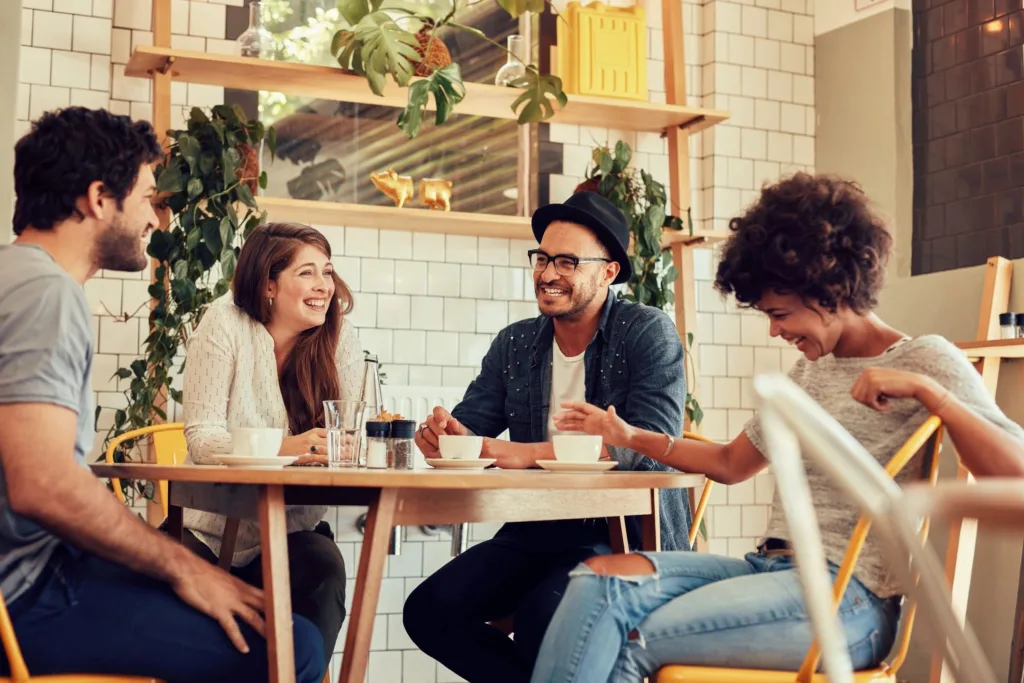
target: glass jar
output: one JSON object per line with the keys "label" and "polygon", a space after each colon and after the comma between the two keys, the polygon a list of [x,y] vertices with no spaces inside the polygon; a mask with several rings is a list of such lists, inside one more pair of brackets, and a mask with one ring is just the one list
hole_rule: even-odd
{"label": "glass jar", "polygon": [[525,41],[522,35],[515,34],[509,36],[507,41],[508,51],[507,62],[498,71],[495,78],[495,84],[499,86],[510,86],[512,82],[526,75],[526,66]]}
{"label": "glass jar", "polygon": [[415,457],[416,451],[415,440],[416,422],[411,420],[396,420],[391,423],[391,438],[392,468],[398,470],[412,470],[415,466]]}
{"label": "glass jar", "polygon": [[1010,312],[999,314],[1000,339],[1013,339],[1019,337],[1019,326],[1024,320],[1021,320],[1024,316]]}
{"label": "glass jar", "polygon": [[249,7],[249,26],[236,40],[242,57],[261,58],[271,58],[274,46],[273,35],[262,25],[261,8],[261,2],[253,1]]}
{"label": "glass jar", "polygon": [[389,451],[391,423],[382,421],[368,421],[366,425],[366,467],[370,469],[388,469],[390,465]]}

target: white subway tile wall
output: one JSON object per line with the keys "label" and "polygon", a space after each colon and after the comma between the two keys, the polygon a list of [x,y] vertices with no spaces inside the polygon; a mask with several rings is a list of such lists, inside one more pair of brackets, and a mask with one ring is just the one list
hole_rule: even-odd
{"label": "white subway tile wall", "polygon": [[[683,0],[688,105],[730,110],[733,118],[690,139],[693,218],[698,230],[725,229],[728,219],[751,201],[762,183],[797,169],[814,169],[813,5],[803,0],[759,1]],[[318,226],[331,241],[336,267],[353,291],[356,303],[350,320],[358,330],[362,347],[379,355],[390,384],[465,386],[471,381],[492,338],[506,324],[538,314],[526,254],[532,241],[383,231],[359,226]],[[150,81],[125,77],[124,67],[134,47],[152,44],[150,0],[23,0],[22,56],[17,108],[19,133],[45,111],[75,103],[145,118],[152,117]],[[788,369],[797,353],[769,337],[766,320],[722,300],[712,287],[716,259],[710,249],[696,252],[698,327],[702,378],[696,392],[706,412],[701,432],[720,441],[734,437],[755,408],[750,380],[755,372]],[[401,628],[401,605],[409,591],[450,557],[450,541],[426,538],[411,531],[400,556],[390,558],[375,626],[368,683],[445,683],[462,680],[416,650]],[[97,350],[93,382],[102,411],[94,454],[98,453],[114,410],[124,402],[114,371],[138,357],[140,341],[148,332],[144,317],[149,274],[102,273],[86,286]],[[764,529],[774,487],[773,475],[765,473],[742,485],[714,488],[707,518],[711,551],[738,556],[750,551]],[[667,145],[659,135],[551,124],[548,137],[563,146],[563,173],[551,177],[551,201],[563,201],[583,178],[593,146],[622,139],[634,147],[634,163],[668,183]],[[224,40],[227,6],[242,6],[244,0],[175,0],[172,4],[172,46],[183,49],[232,53],[234,42]],[[647,2],[649,26],[648,73],[651,101],[665,101],[660,2]],[[189,106],[210,106],[223,100],[223,87],[173,83],[172,126],[181,126]],[[328,512],[348,567],[355,571],[361,537],[353,524],[359,509],[341,508]],[[473,525],[473,543],[491,537],[497,525]]]}

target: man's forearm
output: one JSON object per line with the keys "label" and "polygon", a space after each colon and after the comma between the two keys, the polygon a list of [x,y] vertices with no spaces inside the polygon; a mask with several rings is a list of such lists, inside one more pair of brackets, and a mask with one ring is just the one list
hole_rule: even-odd
{"label": "man's forearm", "polygon": [[163,581],[173,582],[194,558],[188,550],[148,525],[126,508],[89,472],[77,466],[63,468],[60,477],[53,477],[52,473],[34,482],[33,492],[26,494],[29,482],[21,482],[20,494],[11,496],[12,508],[18,513],[35,521],[59,537],[82,549]]}

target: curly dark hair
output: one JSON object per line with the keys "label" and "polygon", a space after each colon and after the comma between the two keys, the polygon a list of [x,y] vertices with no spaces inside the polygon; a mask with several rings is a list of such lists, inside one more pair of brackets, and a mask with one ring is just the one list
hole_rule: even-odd
{"label": "curly dark hair", "polygon": [[20,235],[28,225],[40,230],[51,230],[54,225],[72,216],[83,217],[75,204],[93,182],[101,181],[105,192],[116,199],[119,207],[134,186],[141,166],[162,159],[162,150],[151,125],[143,121],[133,122],[129,117],[81,107],[69,107],[58,111],[45,113],[16,144],[14,169],[16,200],[13,223],[14,233]]}
{"label": "curly dark hair", "polygon": [[732,219],[729,228],[732,233],[726,242],[716,275],[715,288],[723,294],[734,294],[741,307],[753,307],[767,291],[795,294],[833,313],[843,304],[862,315],[876,306],[892,244],[892,238],[880,216],[873,210],[867,197],[857,183],[834,176],[809,174],[801,172],[762,189],[759,199],[741,215]]}

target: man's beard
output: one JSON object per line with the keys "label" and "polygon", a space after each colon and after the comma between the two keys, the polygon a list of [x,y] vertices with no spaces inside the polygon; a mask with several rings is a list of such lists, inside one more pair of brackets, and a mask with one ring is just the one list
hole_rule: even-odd
{"label": "man's beard", "polygon": [[123,213],[118,213],[98,238],[94,246],[94,261],[98,268],[108,270],[124,272],[138,272],[144,270],[148,264],[147,258],[141,247],[141,233],[132,230],[128,227]]}
{"label": "man's beard", "polygon": [[[598,288],[595,282],[582,282],[572,288],[572,296],[570,300],[568,309],[550,314],[542,310],[542,314],[553,319],[571,321],[576,319],[583,311],[587,309],[597,296],[598,292]],[[547,286],[543,284],[539,287]]]}

